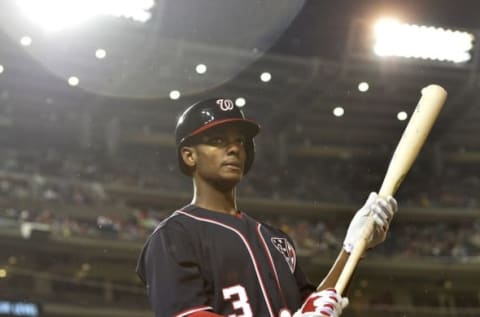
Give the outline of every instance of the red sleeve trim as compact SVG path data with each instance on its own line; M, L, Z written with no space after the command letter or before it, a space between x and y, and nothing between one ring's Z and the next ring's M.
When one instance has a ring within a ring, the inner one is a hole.
M213 316L220 316L215 314L211 315L202 315L202 313L207 313L211 314L212 313L206 312L206 310L210 310L213 308L210 306L202 306L198 307L190 308L179 313L174 316L177 317L183 317L192 316L197 317L206 316L204 317ZM199 313L200 313L200 315L196 315Z
M196 312L188 316L189 317L222 317L222 315L218 315L218 314L206 311L199 311L201 312Z

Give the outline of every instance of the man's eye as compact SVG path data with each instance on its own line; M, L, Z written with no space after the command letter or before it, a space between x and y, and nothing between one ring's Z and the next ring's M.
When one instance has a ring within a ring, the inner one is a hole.
M241 145L243 145L241 146L245 145L245 138L238 138L236 142Z
M219 137L212 137L214 138L210 138L209 143L209 144L216 145L221 145L225 144L225 142L223 138Z
M228 139L222 136L218 136L214 137L211 137L207 139L205 143L214 146L226 146L231 141L228 141ZM232 142L242 146L246 145L245 144L245 138L243 137L241 137L236 139L233 141L232 139Z

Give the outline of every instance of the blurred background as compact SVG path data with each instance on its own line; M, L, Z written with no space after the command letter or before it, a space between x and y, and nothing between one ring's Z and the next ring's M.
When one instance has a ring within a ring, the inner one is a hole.
M288 0L236 1L207 0L65 1L5 0L0 2L0 316L116 316L151 316L144 288L134 272L137 257L147 236L164 217L190 201L191 182L177 170L173 132L178 114L189 104L208 96L230 97L263 127L257 142L256 163L239 188L239 206L244 212L282 228L294 238L301 263L314 283L321 282L339 249L350 219L370 192L379 189L390 158L420 96L420 89L433 82L447 89L449 97L421 153L396 196L401 207L384 244L365 255L349 290L350 306L342 316L400 317L413 316L480 316L480 175L479 24L476 1L353 1Z

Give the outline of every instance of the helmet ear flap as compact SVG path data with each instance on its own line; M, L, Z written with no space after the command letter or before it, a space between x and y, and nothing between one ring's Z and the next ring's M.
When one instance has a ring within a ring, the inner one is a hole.
M255 146L253 138L250 138L245 141L245 142L246 162L245 160L244 176L249 171L253 164L254 159L255 155Z

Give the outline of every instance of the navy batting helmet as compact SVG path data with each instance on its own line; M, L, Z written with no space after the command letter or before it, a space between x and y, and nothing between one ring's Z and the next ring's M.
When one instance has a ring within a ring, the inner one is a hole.
M254 121L246 119L240 108L238 108L232 100L223 98L212 98L195 103L186 109L178 119L175 132L178 160L180 169L183 173L190 176L191 172L182 159L180 152L181 147L187 143L191 138L213 127L229 123L235 123L239 125L241 130L246 137L245 145L246 157L244 175L248 172L254 160L255 151L253 137L257 135L260 129L259 125Z

